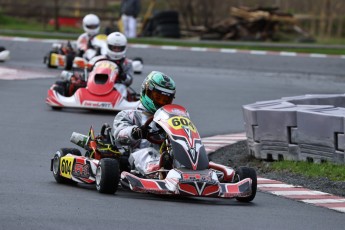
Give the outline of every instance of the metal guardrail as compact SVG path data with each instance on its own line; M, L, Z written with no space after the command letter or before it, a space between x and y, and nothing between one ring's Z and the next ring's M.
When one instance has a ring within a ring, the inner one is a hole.
M305 95L285 98L269 101L263 101L243 106L243 114L246 134L251 155L259 159L272 160L285 160L308 161L317 163L326 161L345 164L345 94L323 94L321 95Z

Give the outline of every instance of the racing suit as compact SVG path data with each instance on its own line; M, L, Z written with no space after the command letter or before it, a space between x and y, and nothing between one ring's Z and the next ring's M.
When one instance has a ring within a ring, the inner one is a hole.
M92 39L96 36L91 36L87 33L84 33L80 35L77 40L77 45L78 55L79 57L83 57L84 53L89 49L93 49L92 43Z
M144 125L145 123L153 114L147 111L141 103L140 103L136 110L124 110L118 113L115 117L113 125L114 135L117 144L124 146L129 146L131 154L129 158L129 163L132 169L136 169L140 173L143 175L156 170L159 169L159 164L160 156L159 151L160 145L152 143L145 139L141 139L137 140L133 138L132 133L132 129ZM157 128L153 122L150 126L153 130L157 130Z

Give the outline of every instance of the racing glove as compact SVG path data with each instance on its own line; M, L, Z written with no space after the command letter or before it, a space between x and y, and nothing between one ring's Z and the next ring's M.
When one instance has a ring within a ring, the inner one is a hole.
M140 127L135 127L133 128L131 133L132 137L136 140L142 139L146 139L147 138L148 130L142 126Z
M125 72L121 72L119 75L120 82L121 81L123 82L126 81L127 77L127 74Z

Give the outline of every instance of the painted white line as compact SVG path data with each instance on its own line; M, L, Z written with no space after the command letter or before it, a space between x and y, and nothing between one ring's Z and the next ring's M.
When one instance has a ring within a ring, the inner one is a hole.
M224 143L225 146L227 143L231 144L235 142L236 141L222 140L203 140L201 141L205 144L206 143L211 143L209 144L216 143Z
M345 55L341 55L340 58L345 59Z
M330 194L318 191L314 191L310 190L311 191L265 191L279 196L299 195L328 195Z
M202 139L205 140L218 140L222 139L227 140L232 140L237 139L235 140L242 139L246 139L246 137L240 136L216 136L212 137L207 137Z
M201 51L202 52L207 51L207 48L193 47L191 47L190 50L193 51Z
M280 52L280 55L283 56L297 56L297 53L293 52Z
M236 49L229 49L224 48L220 49L220 52L225 53L236 53L239 51Z
M345 208L342 208L337 207L333 208L329 208L340 212L344 212L345 214Z
M310 54L310 57L317 58L327 58L328 56L324 54Z
M261 178L263 177L259 177L258 176L257 181L270 181L273 179Z
M301 186L297 186L286 184L258 184L257 187L260 188L265 187L280 188L292 188L299 187Z
M167 50L176 50L179 48L176 46L161 46L162 49Z
M130 47L137 48L149 48L150 46L151 45L139 44L133 44L129 45Z
M345 199L310 199L306 200L300 200L303 202L313 204L317 204L332 203L344 203L344 207L345 205Z
M19 41L26 42L30 40L27 38L16 37L12 39L15 41Z
M267 51L253 50L252 51L251 49L250 54L257 55L267 55Z

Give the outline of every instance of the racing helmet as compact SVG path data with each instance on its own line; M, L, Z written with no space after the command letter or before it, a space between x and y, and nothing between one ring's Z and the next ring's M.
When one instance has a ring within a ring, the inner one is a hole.
M161 107L168 104L171 104L175 96L176 86L174 80L168 76L163 73L156 71L152 71L145 79L142 84L141 89L140 101L143 105L149 112L154 113Z
M87 14L83 19L83 28L85 32L91 36L97 35L99 33L100 27L100 21L99 17L93 14Z
M114 60L118 60L123 58L126 56L127 44L127 38L122 33L118 32L113 32L107 36L107 55L110 59Z

